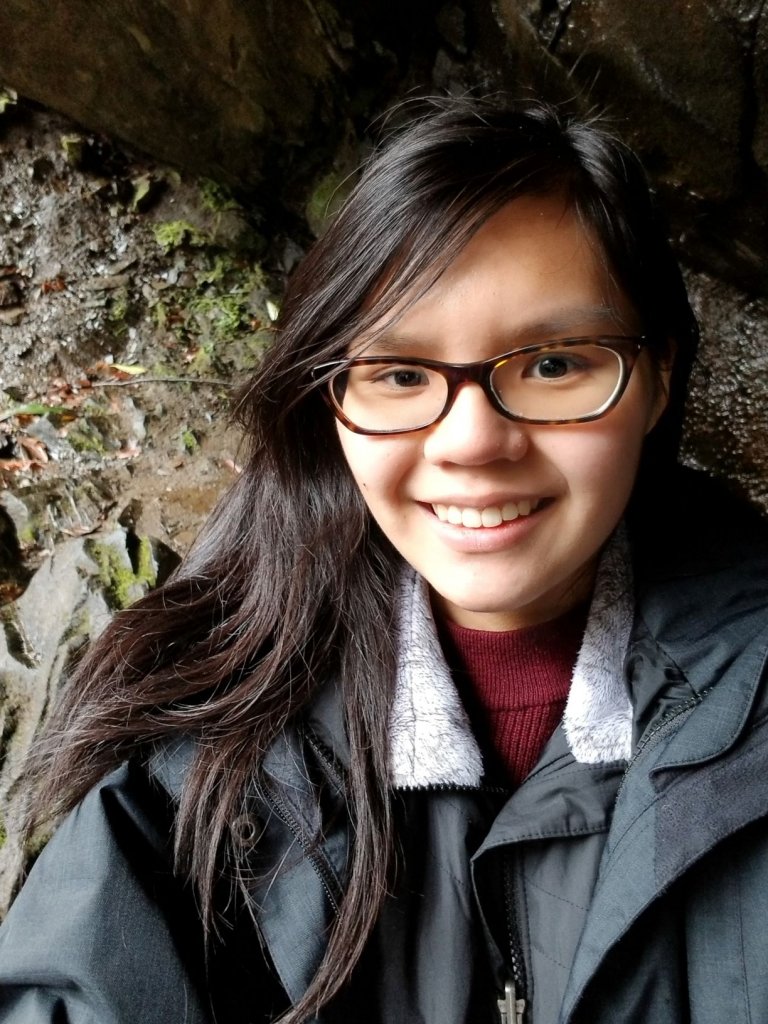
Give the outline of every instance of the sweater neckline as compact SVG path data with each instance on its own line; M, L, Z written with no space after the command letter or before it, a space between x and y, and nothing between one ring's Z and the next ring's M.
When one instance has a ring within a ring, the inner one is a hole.
M463 626L446 619L436 619L436 626L446 661L461 692L471 692L483 708L490 711L501 711L565 701L587 621L588 605L583 603L558 617L539 624L503 631L488 631Z

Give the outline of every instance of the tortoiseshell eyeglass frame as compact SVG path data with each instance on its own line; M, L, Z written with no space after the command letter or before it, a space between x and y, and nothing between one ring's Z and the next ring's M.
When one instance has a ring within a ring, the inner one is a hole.
M641 351L648 340L647 336L605 336L601 335L560 339L517 348L482 361L463 363L451 363L414 357L362 356L345 358L317 365L311 371L312 377L321 389L322 395L337 418L351 431L365 435L388 435L410 433L428 428L444 419L450 410L460 386L467 382L479 384L493 408L504 417L513 421L544 425L558 425L589 422L603 417L617 405L626 390L630 377ZM533 354L584 345L593 345L609 349L615 353L620 363L620 376L613 393L597 410L581 416L561 419L527 417L515 413L504 406L492 386L492 376L495 370L512 357ZM337 375L355 366L378 364L403 366L418 366L433 370L442 375L447 383L446 399L441 412L427 422L413 427L386 429L370 429L361 427L349 419L334 398L332 384Z

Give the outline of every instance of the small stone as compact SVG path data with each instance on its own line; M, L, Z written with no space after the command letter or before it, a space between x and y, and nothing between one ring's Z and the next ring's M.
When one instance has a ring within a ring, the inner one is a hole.
M0 495L0 506L12 521L16 534L17 538L21 538L28 532L30 524L30 514L25 504L20 500L10 491L3 491Z
M0 309L0 323L11 326L18 324L23 317L26 311L24 307L12 307L5 309Z
M22 296L21 291L18 285L14 280L8 278L0 280L0 307L4 308L16 306L20 304Z

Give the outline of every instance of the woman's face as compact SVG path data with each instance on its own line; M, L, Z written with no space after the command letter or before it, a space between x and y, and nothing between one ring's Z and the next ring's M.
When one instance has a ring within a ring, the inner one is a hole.
M598 552L621 518L635 480L643 439L664 408L665 390L662 378L643 351L619 404L600 420L571 425L535 425L510 421L494 410L477 383L463 384L446 418L426 429L398 435L365 436L337 425L344 455L373 517L398 552L430 583L436 609L463 626L491 630L511 629L552 619L589 596ZM487 359L521 346L565 337L639 334L638 317L626 298L615 289L586 231L562 197L523 197L509 203L482 226L438 281L371 344L360 338L366 354L409 356L459 363ZM497 522L504 507L516 506L516 518L473 528L474 521Z

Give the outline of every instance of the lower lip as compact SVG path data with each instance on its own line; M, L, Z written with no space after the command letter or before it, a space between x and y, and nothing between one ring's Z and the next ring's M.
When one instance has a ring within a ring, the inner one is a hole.
M504 550L522 541L535 529L541 518L551 506L553 500L549 499L544 501L527 516L518 516L515 520L505 521L494 527L469 528L445 522L439 519L430 506L420 505L441 541L453 550L462 553L490 553Z

